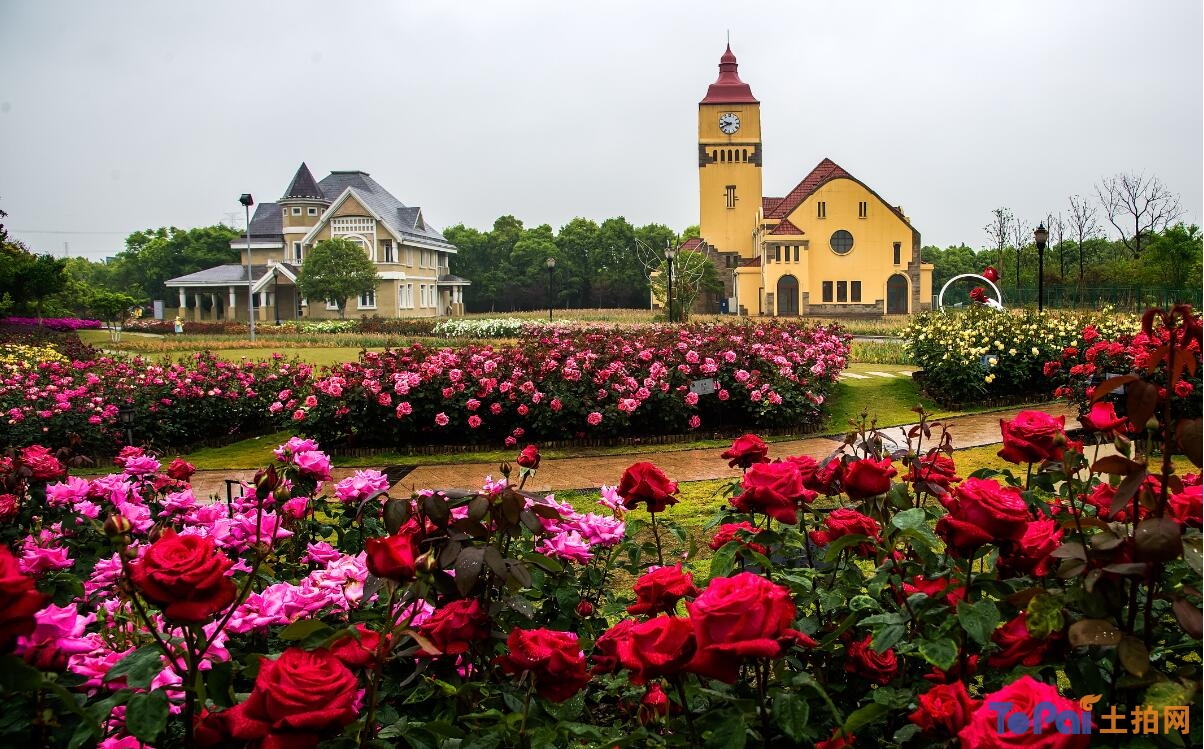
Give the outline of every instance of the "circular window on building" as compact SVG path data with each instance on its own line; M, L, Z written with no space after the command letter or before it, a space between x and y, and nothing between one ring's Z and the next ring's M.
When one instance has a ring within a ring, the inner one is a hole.
M830 247L836 253L842 255L846 254L851 251L853 244L853 237L849 231L841 229L833 233L830 239Z

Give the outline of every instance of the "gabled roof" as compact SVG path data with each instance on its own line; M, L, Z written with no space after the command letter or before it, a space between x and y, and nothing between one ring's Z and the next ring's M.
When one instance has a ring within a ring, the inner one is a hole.
M783 219L768 233L771 235L803 235L804 232L787 219Z
M851 178L850 174L830 159L824 158L789 194L776 205L772 211L766 214L766 218L784 218L788 216L808 197L829 180L841 177Z
M363 171L335 171L321 181L318 185L327 199L334 202L350 189L358 200L378 217L399 239L407 236L442 246L454 252L455 247L440 233L421 220L421 208L407 207Z
M283 220L281 211L277 203L259 203L251 219L250 230L252 241L259 240L283 240ZM244 242L246 240L246 233L241 234Z
M245 265L237 264L224 264L174 278L164 281L165 285L174 287L179 286L241 284L245 286L247 282L247 269ZM269 271L268 265L252 265L252 279L260 279Z
M696 237L694 237L689 239L679 247L682 250L688 250L692 251L697 249L701 245L703 244L703 239Z
M294 199L312 199L325 200L326 196L322 192L307 166L303 161L281 200Z
M762 208L763 214L767 217L777 206L784 198L770 197L762 197Z
M732 52L729 44L721 57L719 65L720 74L716 81L709 86L706 97L699 104L732 103L758 103L752 93L749 85L740 79L737 72L738 66L736 58Z

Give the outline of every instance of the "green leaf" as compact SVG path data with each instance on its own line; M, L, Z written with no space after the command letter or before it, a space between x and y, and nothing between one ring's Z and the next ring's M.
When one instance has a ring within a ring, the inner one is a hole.
M153 742L165 730L169 714L169 705L166 693L160 689L147 693L138 693L131 696L126 708L125 727L128 732L144 742Z
M872 642L872 647L875 652L882 653L889 649L901 640L905 632L903 625L887 625L879 629L875 630Z
M913 530L918 529L927 525L927 517L925 511L921 508L913 508L897 513L891 518L890 525L900 530Z
M801 741L809 719L809 703L793 693L783 693L774 699L772 707L773 716L777 724L786 736L795 741Z
M943 671L948 671L953 665L959 652L957 644L953 640L945 638L934 640L924 640L919 643L918 650L921 656L930 664Z
M981 645L985 645L1000 622L1001 618L1000 612L992 601L986 600L971 604L962 601L957 604L957 618L960 624L969 636Z
M843 725L846 734L853 734L864 726L881 718L890 712L890 708L882 704L872 702L856 710L847 717Z
M711 562L710 571L712 579L719 577L724 577L729 576L735 565L735 556L741 545L733 541L725 544L712 555Z
M880 610L880 605L872 597L865 595L855 595L849 601L849 608L853 611Z
M292 641L303 640L312 635L325 629L328 630L331 628L327 624L318 620L307 620L303 619L294 622L283 629L278 635L279 639L287 641Z
M151 680L163 670L163 664L161 658L161 652L157 645L146 645L132 652L112 667L104 677L104 681L112 681L122 676L126 676L126 685L132 688L143 689L148 688Z
M747 740L747 731L743 720L737 716L733 716L728 719L722 721L704 737L705 746L712 749L743 749Z
M1053 632L1060 631L1064 626L1064 617L1062 611L1062 602L1058 597L1045 593L1040 593L1032 598L1027 606L1025 622L1029 632L1034 638L1043 639L1049 637Z
M1184 554L1184 558L1193 571L1198 575L1204 575L1204 537L1198 536L1192 536L1183 538Z
M0 685L5 691L31 693L37 691L43 683L41 671L30 666L21 658L11 655L0 657Z

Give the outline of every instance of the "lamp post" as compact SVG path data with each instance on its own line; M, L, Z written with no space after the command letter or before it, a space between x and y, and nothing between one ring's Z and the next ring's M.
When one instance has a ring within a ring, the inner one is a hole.
M249 335L251 341L255 341L255 324L254 315L255 311L251 255L251 238L249 209L254 203L251 193L241 194L239 201L244 207L246 215L246 249L247 255L246 262L247 272Z
M119 420L121 424L125 427L126 433L126 444L133 446L133 435L132 430L134 411L132 407L128 405L121 405L118 410Z
M1047 245L1048 232L1042 221L1034 232L1035 245L1038 253L1037 304L1039 313L1043 312L1043 266L1044 252Z
M670 323L674 322L673 303L673 262L675 255L675 251L667 241L666 245L665 256L667 264L667 296L668 320Z
M553 298L552 293L553 275L556 262L555 257L548 257L545 262L548 272L548 306L549 322L552 322L553 316Z

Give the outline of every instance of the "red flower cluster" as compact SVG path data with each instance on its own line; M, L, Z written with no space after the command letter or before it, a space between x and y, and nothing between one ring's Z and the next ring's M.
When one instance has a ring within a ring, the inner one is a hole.
M530 674L534 681L537 694L553 702L562 702L570 698L588 683L589 677L585 668L585 657L581 650L575 633L542 629L526 630L515 628L510 633L507 639L508 652L494 660L505 673L513 675Z
M824 520L824 529L809 532L809 537L817 545L824 546L843 536L852 535L865 535L874 543L880 541L880 526L874 519L855 510L844 508L839 508L829 513ZM857 544L856 550L859 555L868 556L873 555L875 547L872 543Z
M663 471L650 462L637 462L624 471L617 488L618 494L622 497L624 506L628 509L633 509L641 504L646 504L650 513L663 512L668 506L677 502L677 498L673 496L678 493L678 485L669 479Z
M1013 420L1000 419L1004 447L997 453L1001 458L1016 464L1042 462L1048 460L1062 460L1064 448L1069 445L1081 450L1081 443L1069 442L1065 432L1065 416L1054 417L1041 411L1024 410L1018 413Z
M699 593L698 587L694 586L692 574L684 572L680 563L673 567L661 567L640 577L634 585L634 591L637 596L637 602L627 607L628 614L643 615L661 613L672 613L681 599L687 597L696 597Z
M744 475L741 484L743 492L731 499L732 506L743 512L764 514L780 522L793 525L798 523L797 507L816 498L816 493L805 488L802 477L797 464L791 461L778 462L753 464Z

